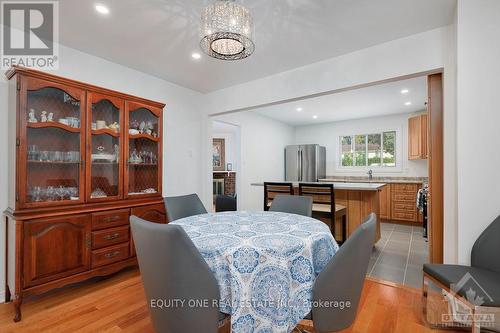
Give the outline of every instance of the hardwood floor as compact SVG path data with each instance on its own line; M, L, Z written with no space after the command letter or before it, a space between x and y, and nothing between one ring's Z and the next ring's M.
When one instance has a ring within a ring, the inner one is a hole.
M52 292L48 295L35 299L29 300L23 304L23 320L17 324L12 321L14 313L12 304L0 304L0 333L52 332L154 332L151 326L142 285L138 271L134 269L121 272L109 278L69 287ZM420 291L416 289L382 283L368 278L363 291L360 310L355 323L351 328L342 332L360 333L364 332L375 333L379 332L390 333L453 332L435 330L425 327L422 318L422 311Z

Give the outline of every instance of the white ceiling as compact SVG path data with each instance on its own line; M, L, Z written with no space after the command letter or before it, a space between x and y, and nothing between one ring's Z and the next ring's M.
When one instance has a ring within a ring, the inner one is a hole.
M457 0L251 0L238 0L251 9L256 27L255 35L256 51L250 58L232 62L217 60L204 55L197 62L190 57L192 52L200 52L198 32L201 9L212 0L60 0L59 4L60 16L60 40L62 44L127 66L201 92L208 92L270 75L381 43L450 24ZM106 4L110 10L108 17L98 14L94 9L95 2Z
M298 126L346 120L415 112L425 109L424 104L427 100L427 80L425 76L411 79L382 84L364 88L336 93L315 98L305 99L301 101L260 108L254 111L266 116L293 126ZM407 94L400 93L404 89L410 90ZM409 106L405 105L406 102L412 102ZM296 108L302 108L302 111L298 112ZM318 119L312 119L315 114Z

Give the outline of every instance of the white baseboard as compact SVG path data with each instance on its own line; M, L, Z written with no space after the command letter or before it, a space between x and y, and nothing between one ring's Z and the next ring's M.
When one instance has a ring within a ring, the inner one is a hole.
M0 291L0 304L1 304L5 302L5 291Z

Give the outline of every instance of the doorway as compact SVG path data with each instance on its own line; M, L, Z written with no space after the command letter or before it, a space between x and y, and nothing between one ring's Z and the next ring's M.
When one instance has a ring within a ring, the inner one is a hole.
M212 210L216 212L231 210L237 210L240 175L240 126L219 120L212 119L211 155L212 171L211 169L212 187Z

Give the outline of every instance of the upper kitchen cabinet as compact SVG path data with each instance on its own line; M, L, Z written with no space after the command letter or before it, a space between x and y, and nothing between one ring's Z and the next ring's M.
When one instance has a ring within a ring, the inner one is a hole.
M427 142L428 138L427 131L427 114L421 114L421 115L410 117L408 121L408 159L411 160L427 159L428 155Z

